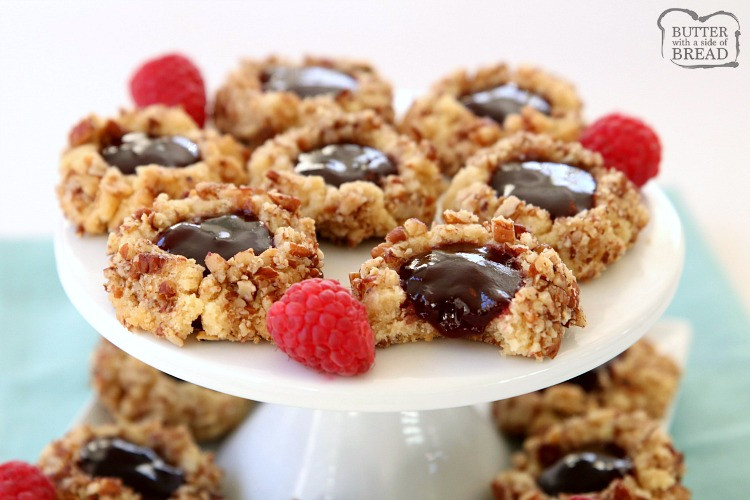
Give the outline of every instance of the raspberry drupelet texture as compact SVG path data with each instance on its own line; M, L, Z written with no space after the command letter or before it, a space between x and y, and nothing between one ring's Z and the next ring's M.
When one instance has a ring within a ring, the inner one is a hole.
M143 107L154 104L163 104L173 106L182 106L201 128L205 124L206 110L206 96L204 82L199 70L188 58L179 54L169 54L146 62L135 72L130 81L130 92L135 102L139 107Z
M35 466L19 461L11 461L0 465L0 499L7 500L56 500L56 496L55 489L51 481Z
M661 157L661 145L658 137L654 130L638 119L617 113L604 116L587 127L583 132L580 138L581 144L588 149L596 151L602 155L605 165L621 171L635 184L640 187L650 179L658 174Z
M374 339L364 306L352 296L350 292L336 281L316 278L306 280L290 287L281 299L272 306L267 317L267 327L278 347L296 361L321 372L350 376L368 371L374 361Z

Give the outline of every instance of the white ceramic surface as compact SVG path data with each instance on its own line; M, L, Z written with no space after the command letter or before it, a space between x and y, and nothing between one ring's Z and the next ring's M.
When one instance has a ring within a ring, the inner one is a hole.
M509 464L511 447L495 429L490 420L488 404L446 410L384 413L362 412L331 412L265 404L259 406L233 434L214 447L218 464L225 470L224 491L228 500L285 500L292 498L303 500L348 498L367 499L483 499L489 496L489 483L492 477ZM684 369L686 364L691 335L689 324L682 320L660 320L646 335L662 353L669 355ZM85 423L98 424L108 421L109 416L95 401L81 412L75 424ZM668 428L672 410L663 423Z
M587 328L570 330L557 357L543 362L502 356L496 348L485 344L448 339L426 343L393 346L378 351L375 365L367 374L353 378L320 375L292 361L270 344L239 344L227 342L187 342L183 349L148 334L128 332L118 321L103 288L102 269L107 265L104 237L78 237L68 223L61 222L55 236L55 251L60 279L73 304L96 330L120 348L145 362L179 378L223 392L260 401L325 410L373 411L427 410L463 406L522 394L566 380L609 360L635 342L661 315L671 300L679 280L684 258L684 244L681 226L676 212L658 185L650 183L642 190L652 214L651 221L627 255L605 272L602 277L582 286L582 303L589 322ZM369 245L351 249L326 246L326 275L343 280L367 257Z
M510 450L490 422L470 407L443 410L385 413L339 412L312 410L262 404L219 450L217 463L229 472L224 485L228 498L247 500L326 499L451 499L476 500L490 498L488 484L498 472L509 465Z
M341 499L381 500L444 499L478 500L491 498L489 483L498 472L510 466L512 446L496 430L489 416L489 404L444 410L384 413L335 412L294 408L277 405L262 405L217 449L217 463L226 470L225 492L229 498L238 500ZM647 334L661 352L670 356L684 369L691 337L690 326L682 320L658 322ZM663 424L668 427L672 414L671 410Z

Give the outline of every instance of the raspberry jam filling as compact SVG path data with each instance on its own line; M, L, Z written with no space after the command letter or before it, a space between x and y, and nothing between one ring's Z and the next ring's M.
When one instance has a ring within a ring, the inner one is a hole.
M357 87L357 81L349 75L332 69L318 66L292 67L277 66L267 69L261 76L262 87L264 91L281 91L292 92L303 98L321 95L335 95L345 91L354 91Z
M123 174L133 174L138 166L153 164L169 167L184 167L200 161L201 157L198 145L185 137L178 136L151 137L142 133L133 132L124 135L117 144L105 147L101 152L103 158L111 165L117 167Z
M514 83L509 83L486 90L465 95L460 98L461 103L476 115L490 118L501 125L509 114L519 114L524 106L529 106L546 115L551 114L551 105L546 99L539 95L520 88Z
M209 253L217 253L227 260L240 252L253 249L256 255L273 246L272 235L265 224L253 214L245 213L236 215L227 215L190 222L181 222L168 228L157 237L156 243L158 247L172 254L176 254L195 259L198 264L204 265L205 256Z
M597 185L593 176L587 171L577 167L561 163L531 161L513 162L500 165L490 179L489 184L501 197L513 195L528 203L547 210L552 218L572 216L593 206L595 189Z
M360 181L366 181L379 184L385 176L398 174L397 168L384 153L374 148L352 144L332 144L316 150L299 155L294 171L302 175L315 175L323 177L327 184L338 187L347 182Z
M184 472L180 468L169 465L152 449L137 445L120 438L100 437L89 442L81 448L78 466L91 477L113 477L121 479L124 484L149 499L168 499L185 481Z
M542 490L549 495L584 493L598 492L606 488L613 480L621 478L632 472L634 467L632 461L627 458L619 458L605 453L586 451L582 452L569 453L544 470L537 479L537 483Z
M483 333L489 321L506 312L517 290L521 287L522 277L514 254L505 247L493 246L478 247L470 244L459 243L437 248L411 258L399 270L401 286L409 298L418 317L427 321L443 335L449 337L460 337Z

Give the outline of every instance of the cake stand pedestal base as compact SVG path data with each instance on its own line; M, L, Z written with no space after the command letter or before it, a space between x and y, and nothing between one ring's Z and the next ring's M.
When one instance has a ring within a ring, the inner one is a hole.
M497 473L508 465L509 450L491 423L473 407L426 411L382 413L320 411L268 404L264 404L257 408L242 426L223 444L217 460L226 472L225 488L228 499L291 500L352 499L456 499L469 500L490 498L490 482Z

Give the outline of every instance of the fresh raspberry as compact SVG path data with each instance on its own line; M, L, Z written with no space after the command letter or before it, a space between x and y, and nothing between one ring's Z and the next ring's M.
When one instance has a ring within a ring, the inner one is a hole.
M590 125L584 130L580 138L581 143L584 147L599 152L602 156L606 166L613 167L621 171L636 185L641 186L658 173L661 156L661 145L657 134L647 125L638 119L620 114L611 114L601 118Z
M130 80L130 88L131 94L137 106L142 107L154 104L161 104L173 106L181 105L186 112L194 119L199 126L203 126L205 122L206 110L206 96L204 82L199 70L190 60L179 54L169 54L159 58L148 61L137 70Z
M5 500L55 500L56 496L55 489L50 480L35 466L19 461L11 461L0 465L0 499Z
M366 372L374 362L374 338L363 304L358 301L337 281L312 278L292 285L280 300L273 304L267 315L267 327L278 347L293 359L317 371L349 376Z

